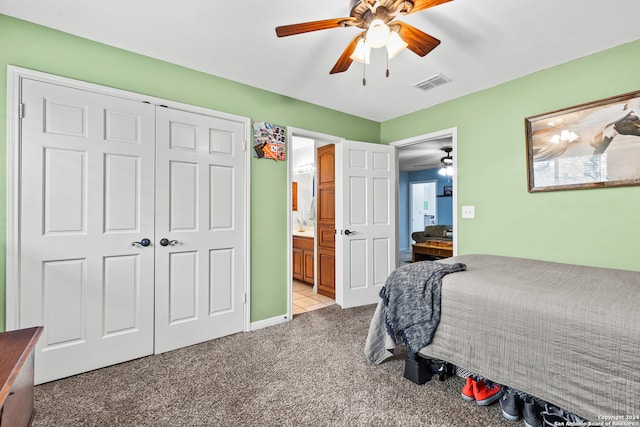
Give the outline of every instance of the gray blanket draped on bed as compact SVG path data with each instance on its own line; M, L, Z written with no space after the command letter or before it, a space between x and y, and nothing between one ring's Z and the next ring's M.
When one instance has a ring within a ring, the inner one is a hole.
M437 262L425 261L402 266L391 273L380 293L382 300L377 310L377 315L384 316L388 334L392 337L398 337L415 353L430 343L440 320L440 310L442 279L445 275L466 269L465 264L444 264ZM384 341L383 334L376 334L382 338L382 342L377 343L377 348L369 348L365 352L369 361L379 363L380 352L384 352Z

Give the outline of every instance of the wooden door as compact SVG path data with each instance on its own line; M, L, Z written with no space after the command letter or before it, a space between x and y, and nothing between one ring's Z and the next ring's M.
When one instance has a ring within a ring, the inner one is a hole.
M317 202L317 234L316 238L318 275L317 279L317 293L335 299L335 165L335 147L333 143L317 148L317 167L318 179Z

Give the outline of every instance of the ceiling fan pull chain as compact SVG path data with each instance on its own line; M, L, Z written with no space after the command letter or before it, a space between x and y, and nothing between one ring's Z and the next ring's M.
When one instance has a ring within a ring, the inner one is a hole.
M366 86L366 62L363 62L363 78L362 82L363 86Z
M386 77L388 78L390 74L389 67L389 58L387 54L386 65ZM387 48L388 50L388 47Z

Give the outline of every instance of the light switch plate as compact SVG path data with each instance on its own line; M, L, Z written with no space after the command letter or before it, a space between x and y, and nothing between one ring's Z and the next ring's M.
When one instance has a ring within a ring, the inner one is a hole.
M469 219L471 219L475 218L475 206L462 206L462 218Z

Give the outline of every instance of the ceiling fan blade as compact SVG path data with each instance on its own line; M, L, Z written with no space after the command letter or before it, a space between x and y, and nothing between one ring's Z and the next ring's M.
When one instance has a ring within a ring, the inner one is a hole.
M276 33L278 37L283 37L288 36L321 30L340 27L342 22L349 22L353 20L353 18L348 17L346 18L338 18L294 24L276 27Z
M426 55L441 43L441 41L408 24L399 21L395 21L389 26L395 29L396 27L400 37L408 44L407 48L418 55L422 57Z
M445 3L452 1L453 0L413 0L414 5L410 13L413 13L429 8Z
M330 72L332 74L343 72L347 70L350 66L353 61L351 58L351 56L355 50L358 40L367 32L362 32L355 37L350 43L344 51Z

